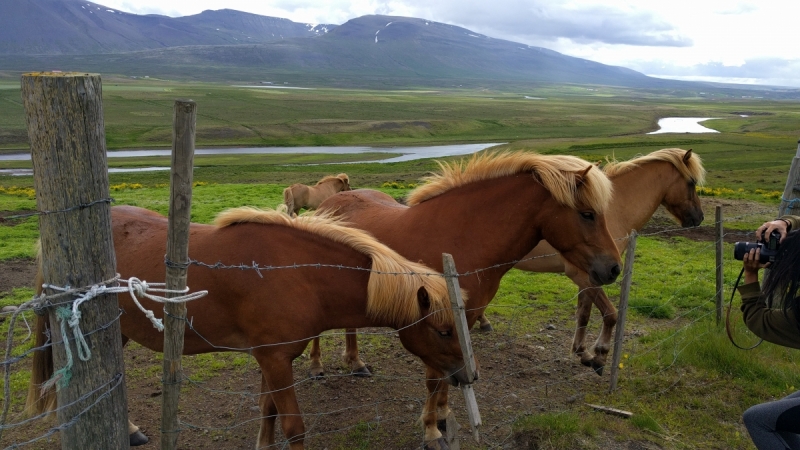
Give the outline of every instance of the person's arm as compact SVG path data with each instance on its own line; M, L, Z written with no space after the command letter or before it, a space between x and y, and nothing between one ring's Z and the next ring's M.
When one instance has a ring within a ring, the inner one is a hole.
M766 302L761 293L758 281L743 285L738 288L742 299L742 304L741 308L746 326L758 337L775 344L793 348L800 349L800 332L791 310L786 315L782 309L775 309L767 307Z
M787 232L790 231L800 229L800 216L789 215L785 215L779 218L779 219L787 222L788 227Z
M741 309L745 323L750 330L757 336L769 342L789 347L800 349L800 330L790 310L786 315L782 309L775 309L767 307L766 300L762 294L758 279L758 271L770 264L760 264L760 250L755 248L743 255L743 265L745 284L738 288L742 301Z

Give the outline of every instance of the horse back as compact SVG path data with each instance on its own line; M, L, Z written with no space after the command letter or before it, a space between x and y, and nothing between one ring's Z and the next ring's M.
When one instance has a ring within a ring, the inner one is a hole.
M331 213L353 223L358 227L373 232L373 226L364 226L371 222L376 225L386 221L393 223L410 208L399 203L387 194L376 190L366 189L357 189L359 190L343 191L330 197L319 205L318 211Z

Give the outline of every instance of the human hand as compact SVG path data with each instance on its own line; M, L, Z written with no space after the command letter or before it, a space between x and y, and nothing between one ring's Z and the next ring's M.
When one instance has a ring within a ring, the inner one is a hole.
M762 268L768 267L770 263L762 264L760 262L760 248L752 248L751 250L743 255L743 263L745 283L747 284L758 281L758 271Z
M779 231L780 235L780 241L778 242L783 242L787 235L788 224L785 220L777 219L769 222L766 222L759 227L756 231L756 236L757 240L768 239L773 230Z

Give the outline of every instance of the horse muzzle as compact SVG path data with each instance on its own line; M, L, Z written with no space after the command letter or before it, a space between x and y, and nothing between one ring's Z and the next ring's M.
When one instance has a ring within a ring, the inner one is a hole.
M690 214L684 217L681 221L681 226L685 228L699 226L703 222L704 218L704 214L701 210L700 212Z
M466 371L462 367L455 371L451 373L447 379L447 381L451 386L457 387L460 385L465 385L470 384L478 380L479 376L479 371L476 369L474 376L474 379L470 381L467 377Z
M593 265L592 269L589 274L590 276L590 281L593 285L598 286L610 284L614 282L621 272L621 266L617 262L610 259L606 262L599 262Z

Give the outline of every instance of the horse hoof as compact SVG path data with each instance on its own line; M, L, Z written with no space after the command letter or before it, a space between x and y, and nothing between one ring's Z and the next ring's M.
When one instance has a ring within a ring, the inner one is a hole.
M360 368L359 368L352 371L352 375L358 377L369 377L373 376L369 369L365 366Z
M598 376L602 376L604 369L604 365L603 365L596 363L592 363L591 366L594 371Z
M425 443L422 450L449 450L449 447L445 439L442 437L436 440Z
M481 324L479 329L483 332L491 332L493 331L493 327L490 322L486 324Z
M144 434L138 430L137 431L129 435L129 444L131 447L144 445L149 442L149 438Z
M312 380L321 380L325 378L325 376L324 372L319 372L315 373L310 371L309 376Z
M445 419L439 419L441 420L437 420L437 428L440 432L445 433L447 432L447 420Z

